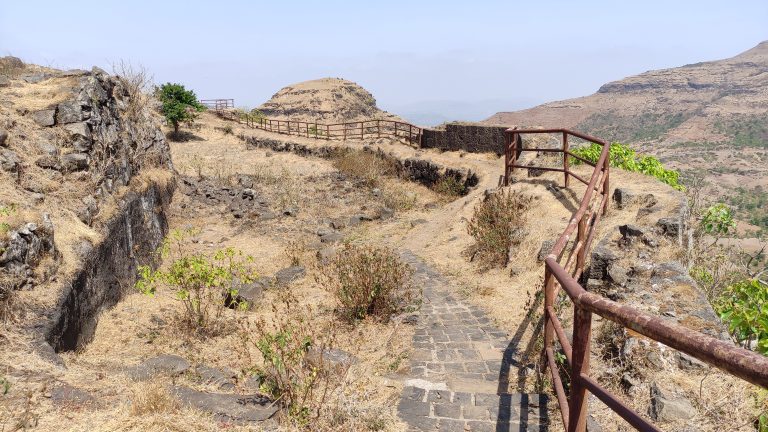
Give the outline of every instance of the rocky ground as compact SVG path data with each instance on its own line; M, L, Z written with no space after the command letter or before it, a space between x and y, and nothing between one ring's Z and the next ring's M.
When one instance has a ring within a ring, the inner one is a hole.
M505 268L490 268L469 259L473 241L466 228L476 206L498 189L502 159L495 155L423 150L385 140L331 144L382 156L394 167L392 173L363 181L342 170L327 142L277 136L204 114L182 142L170 143L170 154L177 171L177 190L165 213L169 229L197 229L186 246L192 252L211 252L230 246L251 255L260 277L237 293L252 305L248 310L225 309L227 331L203 340L180 332L175 321L181 306L173 292L160 290L152 298L125 285L122 299L100 315L91 337L69 350L42 353L22 337L18 326L3 327L7 346L0 359L12 395L0 404L7 425L59 431L64 418L77 430L278 430L274 404L265 398L247 368L250 351L244 347L238 326L281 317L270 308L286 292L313 309L312 322L318 327L336 322L335 302L318 276L343 241L391 247L416 270L416 286L423 291L411 309L384 323L365 321L355 326L338 324L330 361L346 372L327 402L332 414L313 426L335 430L431 430L436 424L443 430L496 430L507 425L557 430L559 413L546 395L549 389L536 375L543 266L540 258L566 225L585 187L560 188L561 175L517 172L509 189L533 197L521 224L520 239ZM587 285L609 297L720 337L723 330L678 261L686 244L683 196L649 178L616 170L611 173L613 202L598 231ZM632 406L674 430L720 430L724 420L748 426L750 387L644 338L596 320L593 375ZM590 430L625 430L609 409L594 401ZM445 195L434 190L448 176L468 187L466 195ZM17 235L29 239L39 228L25 225ZM131 255L130 249L116 248L110 256ZM42 297L46 285L25 291ZM139 199L150 211L164 208ZM567 326L569 310L566 303L561 311ZM559 163L543 157L533 163Z

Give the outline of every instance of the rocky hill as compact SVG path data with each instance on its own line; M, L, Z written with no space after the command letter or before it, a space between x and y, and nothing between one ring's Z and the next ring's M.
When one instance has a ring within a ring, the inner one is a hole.
M574 128L614 141L628 142L656 155L688 175L706 175L715 187L715 193L727 194L754 193L756 187L768 185L768 49L768 41L729 59L697 63L675 68L651 71L603 85L594 95L544 104L530 109L514 112L499 112L484 122L495 124ZM751 215L742 213L746 221Z
M257 108L265 115L270 118L308 121L326 123L338 123L372 119L392 119L401 120L396 116L379 109L372 94L362 87L353 82L338 78L322 78L298 83L282 88L268 101Z

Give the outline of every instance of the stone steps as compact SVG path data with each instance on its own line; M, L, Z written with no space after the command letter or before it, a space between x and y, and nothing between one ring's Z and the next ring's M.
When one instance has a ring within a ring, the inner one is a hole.
M398 407L398 413L412 431L547 431L547 395L509 392L511 375L518 376L525 369L516 359L516 347L512 346L506 333L495 327L483 311L458 298L446 279L411 253L405 252L402 257L415 269L414 277L423 287L423 303L412 343L414 350L410 360L410 370Z

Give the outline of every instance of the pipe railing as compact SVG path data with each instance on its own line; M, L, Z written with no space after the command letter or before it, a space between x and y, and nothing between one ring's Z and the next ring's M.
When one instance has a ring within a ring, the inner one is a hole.
M712 365L753 384L768 388L768 357L753 352L618 303L585 290L578 282L584 270L586 257L594 238L596 228L609 203L609 144L599 139L567 129L511 129L505 131L505 153L504 184L508 185L512 174L518 168L563 172L566 188L571 176L587 186L579 207L545 259L544 344L543 355L550 374L565 429L569 432L585 432L588 409L588 392L593 394L637 430L647 431L661 430L623 403L618 397L607 390L589 376L592 314L596 314L645 336ZM561 287L574 305L573 344L569 341L555 310L555 303ZM557 152L563 155L563 168L529 166L518 163L522 152ZM570 152L568 137L574 137L603 146L600 157L594 164ZM560 149L523 148L521 134L557 134L562 136ZM557 362L555 340L559 343L565 356L570 378L570 390L566 392ZM595 167L588 181L573 172L570 166L571 157ZM577 237L571 242L574 232Z

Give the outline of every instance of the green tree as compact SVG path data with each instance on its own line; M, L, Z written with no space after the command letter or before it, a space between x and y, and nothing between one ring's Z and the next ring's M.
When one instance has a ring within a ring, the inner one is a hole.
M202 111L206 108L199 103L194 91L185 89L184 85L173 83L166 83L159 87L157 91L157 95L162 104L161 111L167 122L173 126L174 130L174 135L178 133L180 122L192 123L195 119L198 112Z

